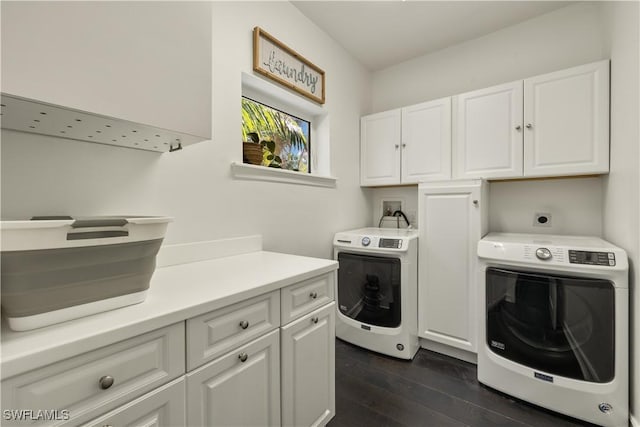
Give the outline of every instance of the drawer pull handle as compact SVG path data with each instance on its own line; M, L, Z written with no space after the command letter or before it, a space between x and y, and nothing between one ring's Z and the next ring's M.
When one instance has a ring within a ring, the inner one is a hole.
M249 326L249 322L245 320L244 320L240 322L239 325L242 329L247 329Z
M312 292L311 291L310 296L312 299L316 299L318 295L317 292Z
M239 354L238 357L240 360L240 361L244 363L248 358L248 357L247 353L243 352Z
M317 324L319 320L318 317L314 317L311 319L312 323Z
M106 376L102 376L99 380L99 384L101 388L105 390L109 388L113 385L115 379L111 376L107 375Z

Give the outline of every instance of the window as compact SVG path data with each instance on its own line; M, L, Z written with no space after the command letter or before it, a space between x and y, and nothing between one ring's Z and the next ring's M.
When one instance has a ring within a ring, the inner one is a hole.
M244 163L252 163L274 168L278 168L307 173L311 173L310 144L310 135L311 123L309 122L246 97L242 97L242 136L244 144L243 159ZM260 145L262 152L262 160L252 161L248 151L253 148L252 144Z

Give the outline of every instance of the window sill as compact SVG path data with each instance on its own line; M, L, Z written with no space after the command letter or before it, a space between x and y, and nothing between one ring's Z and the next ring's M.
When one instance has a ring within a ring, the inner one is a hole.
M322 176L302 173L292 171L247 164L234 162L231 165L233 177L237 179L241 179L261 181L280 182L303 185L325 187L336 188L337 179L333 177Z

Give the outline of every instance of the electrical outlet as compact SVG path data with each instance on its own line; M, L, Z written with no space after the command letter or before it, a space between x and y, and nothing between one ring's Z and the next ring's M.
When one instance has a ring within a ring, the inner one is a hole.
M536 212L538 213L534 213L533 226L544 227L551 227L552 223L552 217L551 213L542 213Z

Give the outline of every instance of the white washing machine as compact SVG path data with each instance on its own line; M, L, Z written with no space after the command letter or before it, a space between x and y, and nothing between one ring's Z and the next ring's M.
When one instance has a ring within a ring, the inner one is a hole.
M363 228L351 231L337 233L334 238L334 257L339 263L336 284L337 305L336 336L341 339L367 349L403 359L412 359L419 348L417 332L417 247L418 229Z
M628 259L623 250L601 239L588 237L490 233L478 243L478 254L480 261L480 326L478 356L478 381L495 389L560 413L604 426L628 426Z

